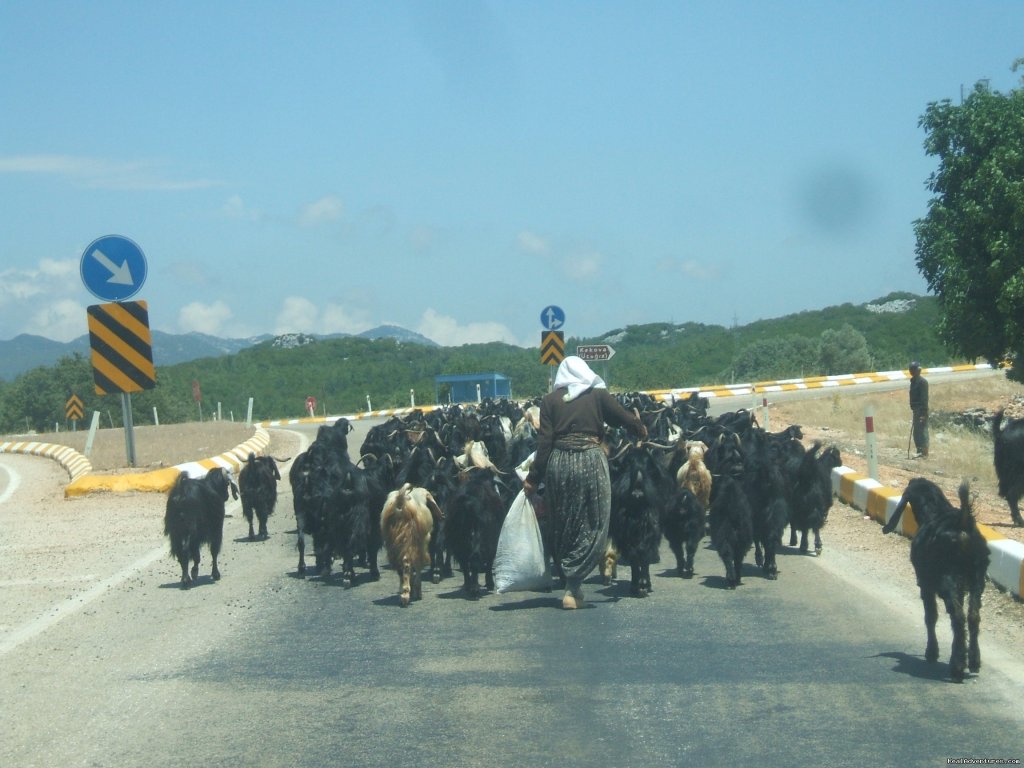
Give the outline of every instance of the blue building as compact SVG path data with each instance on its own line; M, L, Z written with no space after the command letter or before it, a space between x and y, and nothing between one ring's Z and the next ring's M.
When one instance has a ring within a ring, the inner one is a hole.
M441 404L458 403L474 403L484 399L512 399L510 378L498 373L480 373L482 374L444 375L435 376L435 403Z

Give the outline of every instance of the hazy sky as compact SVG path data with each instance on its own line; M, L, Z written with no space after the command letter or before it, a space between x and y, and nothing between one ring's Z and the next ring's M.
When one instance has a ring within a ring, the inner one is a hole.
M393 2L59 2L7 0L0 5L0 339L30 333L65 341L87 333L86 306L101 302L84 287L79 268L85 247L104 234L124 234L145 251L149 277L135 298L148 301L152 329L234 337L287 332L358 332L384 323L401 325L447 345L496 340L537 347L545 305L563 307L568 335L594 336L629 324L692 321L729 326L847 302L862 303L897 290L927 292L914 263L913 220L924 215L933 160L924 156L918 119L930 101L953 99L984 77L1000 92L1019 84L1009 66L1024 53L1024 3L1013 1L562 2Z

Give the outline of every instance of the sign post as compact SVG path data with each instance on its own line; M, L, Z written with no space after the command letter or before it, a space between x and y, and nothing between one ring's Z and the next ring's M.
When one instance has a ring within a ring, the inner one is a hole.
M136 463L130 393L155 387L155 372L152 361L151 336L148 321L148 308L144 302L120 303L135 295L144 284L148 271L145 257L138 245L128 238L118 235L106 235L95 240L86 247L80 259L80 274L86 288L97 298L112 303L88 307L89 332L97 394L121 392L123 420L128 464L134 467Z
M540 315L541 323L545 330L542 334L541 341L541 363L551 366L558 366L564 358L564 333L561 329L565 322L565 313L559 306L549 305L542 310ZM549 383L553 386L554 374L553 368Z

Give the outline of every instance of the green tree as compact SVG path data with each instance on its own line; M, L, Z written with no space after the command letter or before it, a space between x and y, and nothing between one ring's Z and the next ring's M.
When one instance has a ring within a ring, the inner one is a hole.
M939 297L942 309L938 331L945 344L969 358L983 357L994 364L1009 353L1024 353L1024 90L1014 89L1003 95L979 83L960 106L946 100L929 104L919 123L926 131L925 152L938 158L939 166L926 183L933 196L929 202L927 215L914 223L916 238L916 262L930 289ZM1019 367L1010 377L1024 380L1024 369ZM1024 62L1020 58L1012 65L1015 72Z
M817 372L818 344L804 336L792 335L779 338L763 339L744 347L736 357L733 370L738 380L751 382L800 377Z
M820 372L825 375L866 372L872 370L872 359L864 335L847 323L837 329L827 329L821 333L819 348L819 364Z

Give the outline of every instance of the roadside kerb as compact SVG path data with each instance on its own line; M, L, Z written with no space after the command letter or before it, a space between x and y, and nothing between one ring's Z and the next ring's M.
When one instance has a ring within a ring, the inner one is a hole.
M203 477L211 468L218 467L228 469L237 474L251 452L261 456L270 442L269 433L261 427L256 427L254 436L233 449L214 457L193 462L188 462L171 467L143 473L129 473L117 475L89 475L76 479L65 488L65 497L72 497L94 492L111 492L118 493L132 491L166 493L171 487L179 474L184 473L192 477Z
M848 467L843 466L832 470L832 491L841 501L865 513L883 525L889 521L902 496L902 491L886 487L877 481ZM988 573L990 580L1001 588L1009 591L1019 598L1024 594L1024 544L1006 537L986 525L979 523L977 527L987 542L991 558ZM908 504L901 516L897 531L911 539L919 527L913 513L912 505Z
M54 444L30 441L9 441L0 443L0 453L35 455L50 458L58 462L69 474L72 481L92 472L92 465L86 457L70 447Z
M426 405L428 406L406 407L393 409L377 410L349 414L318 417L305 417L290 419L260 421L259 426L265 428L272 428L292 426L300 424L333 424L343 418L352 421L363 420L373 418L389 418L395 416L402 417L416 412L427 413L445 407L440 405Z
M729 385L650 390L645 393L659 400L670 402L687 399L695 393L700 397L712 399L745 396L767 393L827 388L838 388L851 385L877 383L906 380L910 378L907 370L896 370L824 376L820 376ZM923 369L922 374L973 372L993 369L989 363L934 367Z

